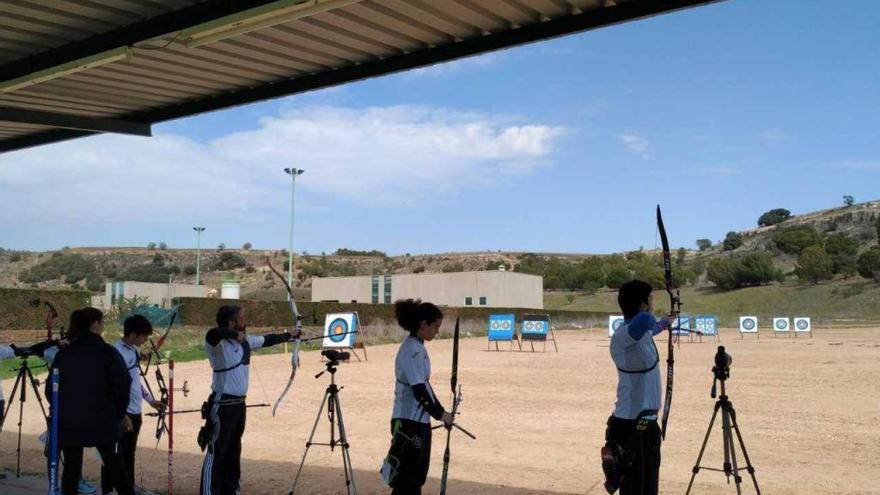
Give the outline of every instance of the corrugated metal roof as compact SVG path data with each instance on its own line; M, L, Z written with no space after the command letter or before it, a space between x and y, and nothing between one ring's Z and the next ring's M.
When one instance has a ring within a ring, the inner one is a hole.
M344 2L341 7L192 48L182 43L181 30L245 8L273 3L268 1L122 0L0 0L0 84L73 61L99 52L125 46L132 47L130 58L55 77L32 85L0 93L0 108L5 107L150 123L383 74L704 3L712 0L368 0ZM92 133L84 130L57 129L43 125L0 121L0 152Z

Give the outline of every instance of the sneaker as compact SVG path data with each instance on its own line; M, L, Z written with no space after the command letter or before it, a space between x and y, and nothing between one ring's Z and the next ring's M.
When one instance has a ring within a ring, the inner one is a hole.
M85 480L81 479L79 483L78 489L79 493L87 495L95 494L97 491L96 487Z

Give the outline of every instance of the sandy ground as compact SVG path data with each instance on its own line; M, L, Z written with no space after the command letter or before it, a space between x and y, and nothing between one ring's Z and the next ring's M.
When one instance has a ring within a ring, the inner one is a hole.
M880 494L880 329L817 329L813 338L787 339L763 335L742 340L735 331L722 331L722 337L734 359L728 390L764 494ZM453 436L449 492L483 494L604 493L599 455L606 419L613 405L616 376L608 354L608 339L598 331L558 331L560 353L488 352L484 338L462 340L459 378L464 394L460 422L479 437L475 442L459 434ZM250 409L244 443L243 493L287 493L329 378L313 379L322 368L317 352L303 353L303 367L277 417L271 417L271 408ZM358 489L361 494L388 493L377 472L389 443L388 425L393 391L393 360L398 345L369 347L369 362L342 364L338 377ZM714 343L683 343L676 353L675 393L661 471L661 493L684 493L712 411L713 401L709 396ZM198 414L175 416L174 493L197 494L201 459L195 438L199 425ZM297 493L307 494L344 493L340 452L313 446ZM256 358L252 367L251 403L273 402L289 376L289 358L283 354ZM148 488L165 491L167 463L164 438L161 450L153 450L155 420L147 419L142 436L139 469ZM195 393L188 398L177 397L177 408L198 407L207 390L210 373L206 363L178 364L177 384L186 379ZM35 436L41 430L33 399L24 410L23 470L38 473L43 466ZM429 343L434 370L432 381L443 402L449 404L450 339ZM0 467L14 468L17 417L11 417L0 439ZM701 471L694 493L736 493L720 473ZM425 493L438 492L445 432L434 436L433 462ZM721 430L716 426L703 464L721 468ZM328 439L328 423L322 415L318 441ZM91 457L85 473L95 479L99 468ZM8 395L12 384L6 380L2 385Z

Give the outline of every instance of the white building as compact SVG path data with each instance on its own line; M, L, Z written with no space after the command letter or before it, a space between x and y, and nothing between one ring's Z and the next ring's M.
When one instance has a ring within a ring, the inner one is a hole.
M106 282L105 287L105 295L92 297L92 305L102 309L109 309L121 299L127 299L136 296L146 298L148 304L157 305L164 308L171 307L171 300L176 297L208 297L209 288L203 285L196 286L190 284L137 282L129 281L119 281L115 282Z

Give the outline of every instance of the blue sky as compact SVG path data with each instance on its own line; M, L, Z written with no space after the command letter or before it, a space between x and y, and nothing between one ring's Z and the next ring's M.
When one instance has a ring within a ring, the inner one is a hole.
M851 0L833 5L818 0L730 1L428 68L158 125L154 139L103 136L0 156L0 247L33 249L91 245L137 246L162 241L175 248L194 245L193 225L204 225L203 245L239 246L248 240L257 248L281 249L287 245L290 183L280 168L295 165L308 170L298 181L295 250L316 253L341 247L384 250L392 254L492 250L607 253L655 246L654 205L661 202L672 245L693 247L696 238L721 239L727 231L751 228L762 211L783 206L797 213L838 206L846 193L861 201L880 198L880 2Z

